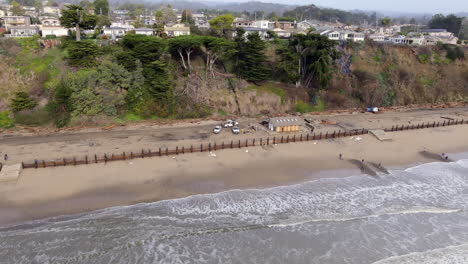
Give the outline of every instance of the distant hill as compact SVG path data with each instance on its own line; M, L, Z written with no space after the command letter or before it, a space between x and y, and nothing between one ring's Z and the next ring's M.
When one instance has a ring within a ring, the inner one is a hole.
M263 11L267 14L272 12L276 12L277 14L281 14L286 11L291 10L297 7L297 5L290 5L271 3L267 3L255 1L250 2L236 3L225 3L215 4L214 7L219 9L223 9L235 12L241 12L245 11L249 12L258 11Z
M320 8L314 5L308 5L306 6L300 6L292 10L285 12L284 16L297 18L295 20L311 19L336 22L335 21L346 24L360 24L365 21L369 23L373 23L376 19L369 15L364 12L356 11L345 11L337 9L327 8Z

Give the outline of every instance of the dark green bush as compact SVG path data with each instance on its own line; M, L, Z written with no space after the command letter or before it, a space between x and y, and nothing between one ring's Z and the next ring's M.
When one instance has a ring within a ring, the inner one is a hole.
M28 94L24 92L18 92L14 95L16 96L11 100L10 107L13 111L14 112L18 112L26 109L30 109L34 108L37 104L32 98L30 98Z

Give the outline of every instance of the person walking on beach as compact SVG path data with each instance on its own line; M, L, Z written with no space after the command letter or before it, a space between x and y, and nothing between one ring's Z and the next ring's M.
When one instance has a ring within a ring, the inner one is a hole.
M8 159L8 155L6 153L4 156L4 160L7 161Z
M340 152L339 157L339 159L342 160L342 154Z

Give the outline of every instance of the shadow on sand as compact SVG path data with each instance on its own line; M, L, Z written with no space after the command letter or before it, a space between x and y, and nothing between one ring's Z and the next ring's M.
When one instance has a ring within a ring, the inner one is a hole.
M379 178L376 171L370 166L364 162L364 163L359 160L353 159L348 159L347 161L354 165L360 169L362 173L369 175L376 178Z
M428 159L430 159L442 162L453 162L453 160L452 160L445 155L439 155L439 154L424 150L419 152L420 155Z

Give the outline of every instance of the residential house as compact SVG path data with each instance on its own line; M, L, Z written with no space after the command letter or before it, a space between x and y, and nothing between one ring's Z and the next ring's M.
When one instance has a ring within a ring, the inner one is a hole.
M60 26L60 20L56 18L48 17L42 17L41 16L40 21L43 26L51 26L55 27Z
M384 42L387 37L387 35L383 34L375 33L377 34L370 34L368 35L368 39L369 39L376 42Z
M190 35L190 27L185 26L184 24L174 24L176 25L168 26L164 26L164 32L170 37L174 37L186 35Z
M9 31L11 27L20 26L28 26L31 24L30 17L26 16L7 16L2 18L4 26L5 27L7 31Z
M317 25L312 22L313 21L306 20L299 22L296 24L296 28L300 30L307 30L312 27L316 28L314 27Z
M300 129L301 124L302 126L302 122L299 118L295 117L278 117L276 118L270 118L268 122L268 127L271 131L280 132L298 132Z
M249 21L241 20L240 21L236 21L233 23L235 28L242 27L242 28L249 27L253 27L253 21Z
M3 17L7 15L6 13L7 12L1 9L0 10L0 18Z
M252 26L253 27L265 29L271 29L274 27L270 26L270 21L268 20L255 20L257 21L253 21Z
M269 36L268 31L271 30L266 28L248 27L243 27L243 28L245 31L244 37L247 37L249 34L258 33L261 39L266 40L264 39L269 39L270 35ZM236 36L236 32L233 32L234 36Z
M320 35L327 36L329 39L334 40L341 40L364 41L365 39L365 34L363 33L352 31L331 30L330 30L325 30L320 33Z
M44 14L53 15L51 16L60 17L61 15L61 9L59 7L51 6L44 6L42 12Z
M31 37L37 34L39 34L39 28L36 26L26 25L28 26L25 25L21 26L10 26L9 28L10 34L7 35L7 37Z
M326 36L331 40L341 40L341 33L338 31L330 30L326 30L322 32L321 31L320 35L325 36Z
M147 28L141 27L143 28L136 28L134 29L135 33L135 34L146 35L151 36L149 35L154 35L154 30L151 28Z
M291 37L293 33L292 30L286 30L279 28L274 28L274 29L270 31L272 31L280 38L289 38Z
M103 30L103 34L112 37L112 39L119 38L125 36L127 30L125 28L119 27L113 27L111 26L110 28L106 28Z
M69 29L59 26L48 26L42 25L40 28L42 38L43 37L50 36L54 36L58 37L67 36L69 35Z
M122 28L126 31L134 30L136 28L129 22L125 21L123 22L112 22L110 26L110 28Z
M341 33L341 39L344 40L360 41L364 41L365 39L365 34L363 33L352 31L345 31Z
M279 28L285 30L290 29L294 29L296 25L296 22L294 21L276 21L272 22L269 22L273 24L268 27L273 28Z

